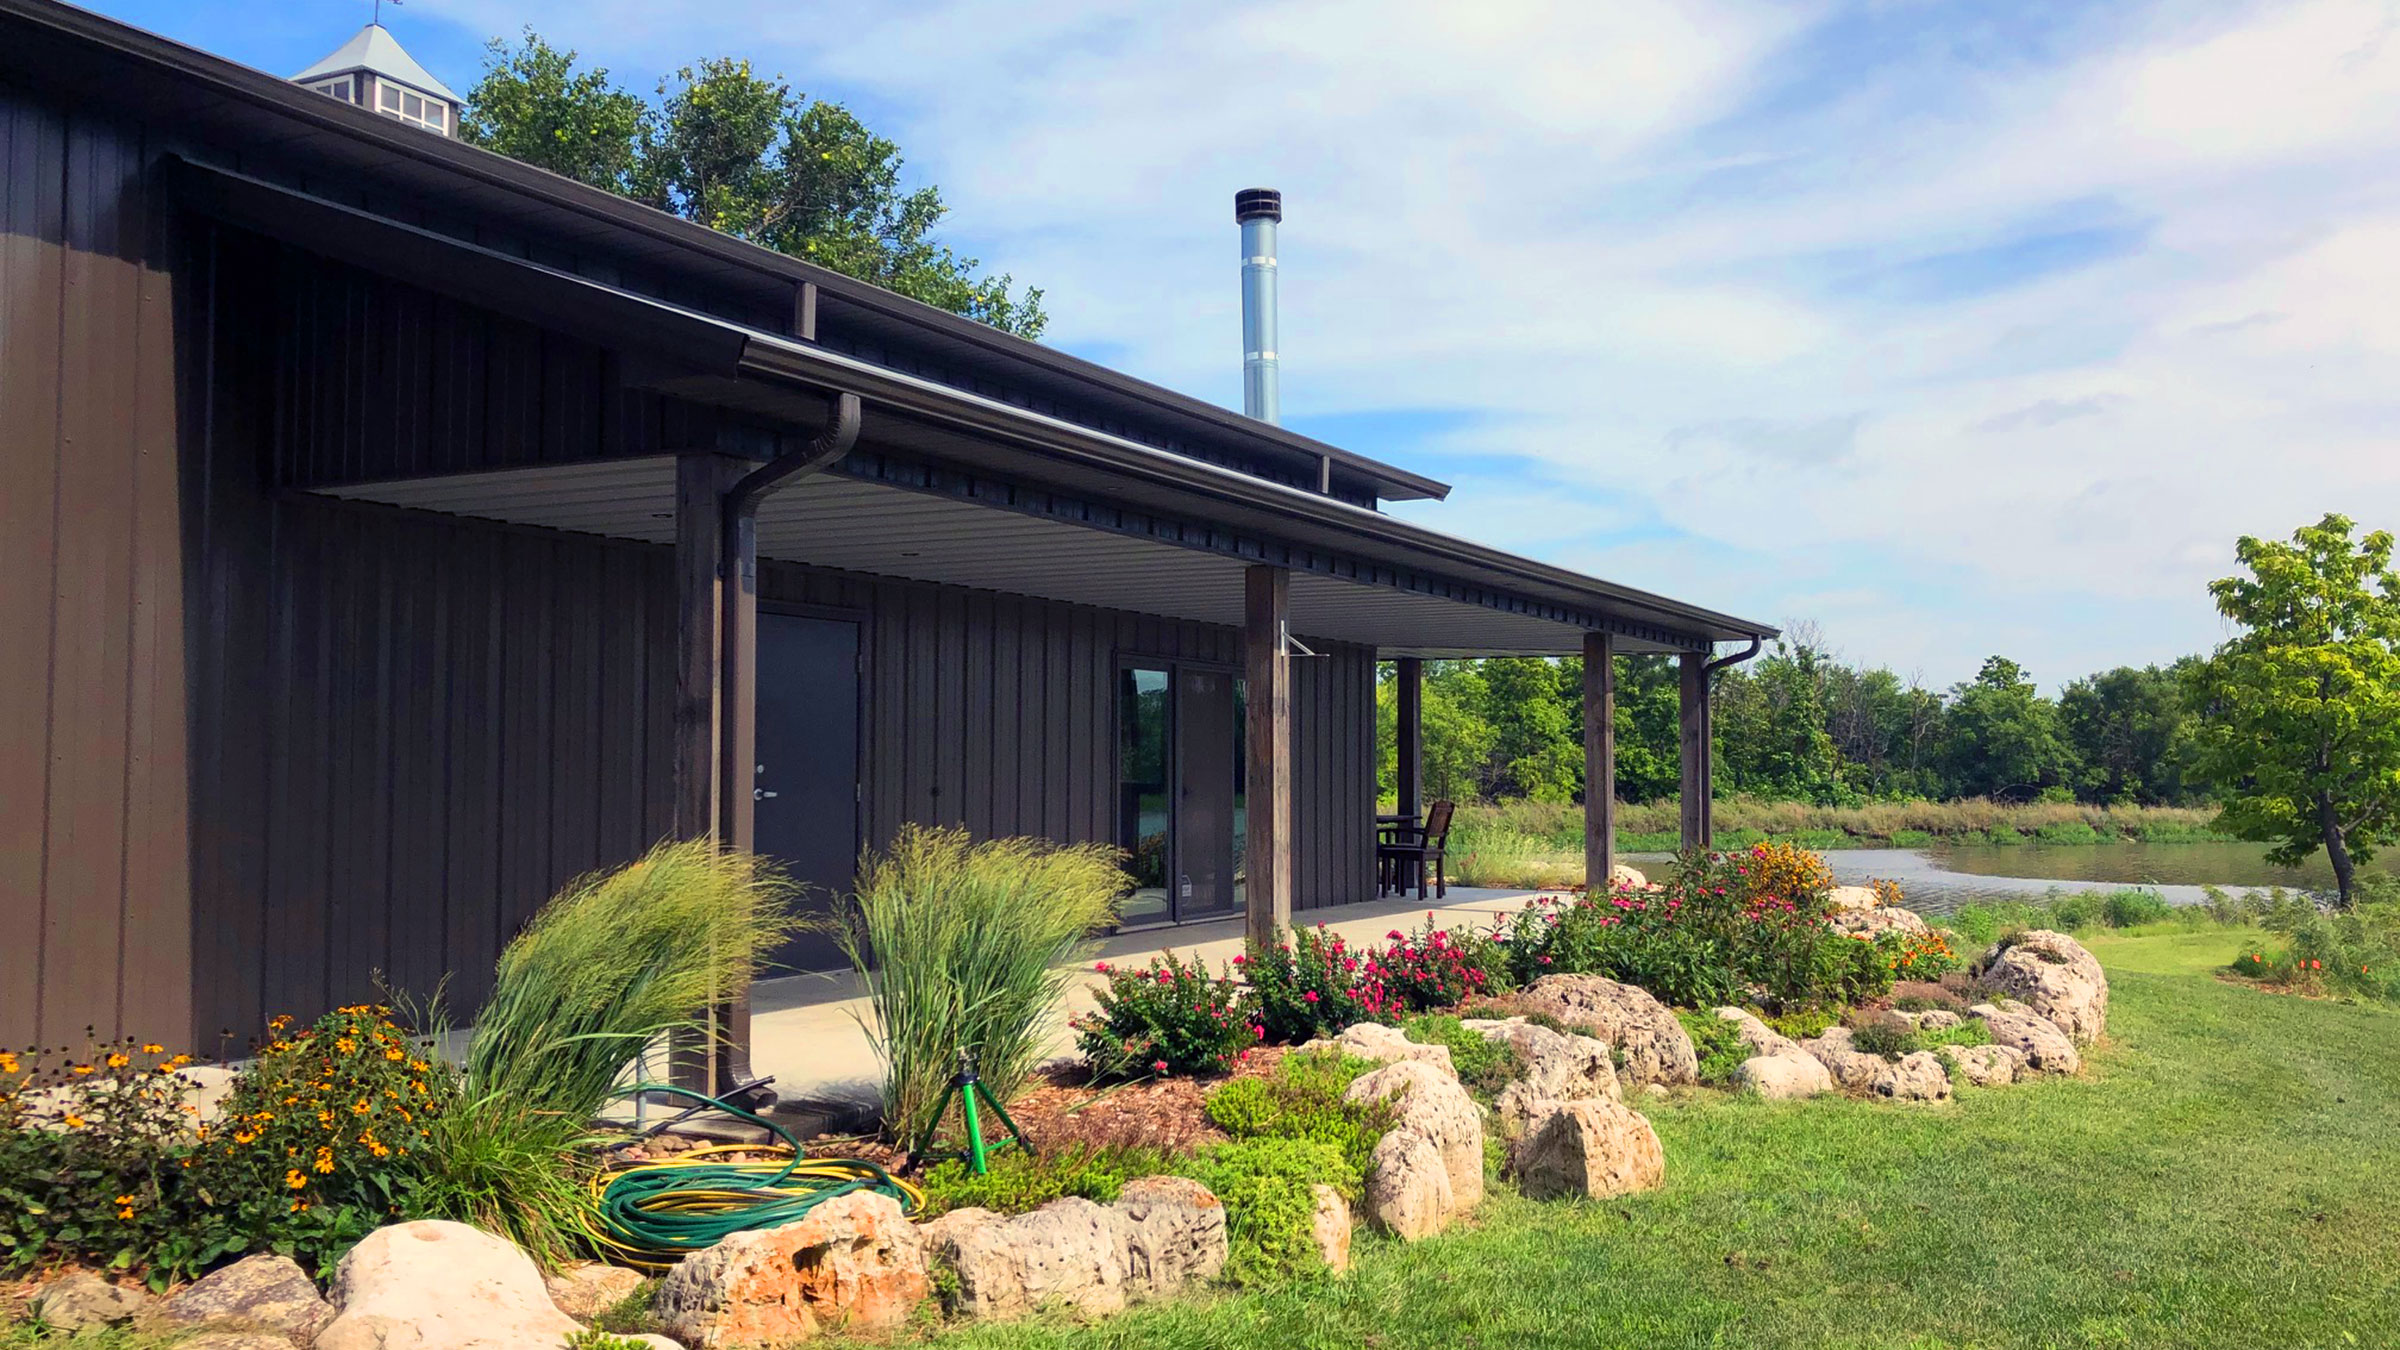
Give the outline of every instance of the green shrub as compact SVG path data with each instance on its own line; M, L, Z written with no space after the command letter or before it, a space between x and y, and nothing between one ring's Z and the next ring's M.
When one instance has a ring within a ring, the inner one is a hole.
M1738 1025L1710 1011L1678 1009L1676 1015L1690 1037L1699 1060L1698 1075L1702 1083L1714 1086L1730 1086L1736 1081L1738 1070L1751 1053L1740 1037Z
M1893 1060L1920 1048L1917 1031L1904 1022L1884 1015L1859 1019L1852 1027L1851 1044L1856 1051Z
M2008 825L1995 825L1987 831L1986 842L1995 846L2017 846L2027 842L2027 837Z
M1311 1235L1314 1201L1310 1186L1329 1183L1354 1202L1360 1196L1362 1171L1334 1146L1317 1140L1263 1137L1217 1145L1194 1157L1179 1170L1207 1187L1226 1206L1230 1249L1225 1278L1239 1284L1262 1284L1323 1268Z
M2057 898L2049 903L2047 917L2049 924L2060 931L2077 932L2091 927L2100 922L2104 914L2104 900L2088 892Z
M921 1183L927 1202L917 1217L928 1219L957 1208L983 1208L1007 1215L1028 1212L1061 1197L1074 1196L1105 1204L1115 1201L1127 1180L1173 1171L1175 1161L1160 1149L1075 1145L1034 1155L1014 1148L991 1155L985 1175L974 1175L964 1160L950 1159L928 1170Z
M478 1098L499 1092L515 1108L585 1121L598 1114L624 1066L663 1033L700 1029L694 1013L726 998L752 978L765 957L791 932L790 887L766 864L751 855L716 850L706 841L663 842L631 865L571 881L501 953L492 995L479 1012L465 1063L467 1083Z
M1080 1050L1102 1079L1223 1073L1233 1067L1264 1034L1264 1028L1244 1006L1240 988L1227 976L1210 977L1199 959L1186 963L1169 951L1142 968L1114 968L1103 962L1094 966L1109 982L1096 996L1096 1012L1070 1020Z
M1128 884L1114 850L1097 844L1066 847L1020 838L976 842L962 829L907 826L884 851L863 859L855 891L837 903L837 934L866 988L870 1014L860 1019L886 1070L882 1086L886 1129L912 1141L928 1126L963 1047L974 1051L983 1081L1003 1101L1019 1089L1041 1054L1041 1020L1061 997L1090 934L1108 922Z
M1932 846L1936 837L1928 831L1904 828L1895 830L1890 837L1890 844L1895 848L1920 849Z
M1449 1014L1426 1014L1410 1018L1402 1027L1405 1037L1421 1044L1446 1046L1450 1050L1452 1066L1463 1085L1480 1100L1488 1102L1524 1072L1524 1056L1512 1043L1487 1037L1465 1027L1459 1017Z
M2105 837L2089 823L2081 820L2072 820L2041 825L2034 832L2035 839L2043 844L2064 845L2095 845L2106 841Z
M1236 1079L1213 1090L1203 1103L1210 1121L1236 1139L1295 1139L1324 1144L1337 1150L1351 1168L1363 1172L1376 1144L1393 1123L1395 1108L1383 1101L1352 1103L1343 1100L1343 1094L1356 1078L1378 1067L1375 1062L1330 1051L1311 1051L1285 1056L1272 1075Z
M2101 917L2108 927L2123 928L2169 920L2175 916L2176 909L2155 891L2126 889L2109 893L2101 902Z
M1814 1039L1839 1020L1839 1015L1831 1009L1815 1008L1770 1015L1763 1019L1769 1027L1779 1034L1796 1041Z
M1918 1048L1930 1050L1945 1046L1969 1047L1992 1044L1992 1040L1988 1026L1981 1018L1964 1018L1958 1024L1944 1028L1919 1031L1917 1036Z

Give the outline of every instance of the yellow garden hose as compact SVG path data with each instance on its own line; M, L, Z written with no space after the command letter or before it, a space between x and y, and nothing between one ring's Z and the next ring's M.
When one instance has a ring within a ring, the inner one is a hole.
M709 1248L735 1232L793 1224L824 1201L863 1190L889 1195L912 1215L924 1204L923 1191L867 1160L843 1158L809 1158L787 1130L745 1110L686 1089L644 1083L627 1092L664 1091L689 1098L772 1131L783 1141L780 1145L723 1144L700 1147L670 1158L603 1172L591 1182L594 1204L588 1233L598 1250L615 1262L653 1272L667 1270L689 1253ZM748 1161L725 1161L731 1155L747 1155Z

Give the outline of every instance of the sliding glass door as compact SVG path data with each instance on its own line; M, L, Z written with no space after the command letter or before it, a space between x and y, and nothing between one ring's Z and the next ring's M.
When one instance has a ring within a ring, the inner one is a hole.
M1122 907L1121 922L1129 926L1223 917L1240 911L1243 899L1242 841L1246 833L1243 786L1242 681L1228 668L1199 664L1130 662L1119 668L1116 691L1118 731L1117 842L1127 850L1136 887Z

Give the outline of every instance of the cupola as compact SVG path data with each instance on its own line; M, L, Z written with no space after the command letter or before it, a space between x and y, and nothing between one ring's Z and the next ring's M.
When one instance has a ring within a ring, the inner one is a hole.
M460 98L414 60L380 23L370 23L335 51L292 78L295 82L316 91L441 135L455 136Z

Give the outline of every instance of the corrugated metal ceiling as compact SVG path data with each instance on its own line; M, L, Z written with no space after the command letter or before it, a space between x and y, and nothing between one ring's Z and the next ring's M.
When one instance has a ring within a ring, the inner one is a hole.
M1243 563L1221 555L826 474L801 481L764 501L758 516L759 552L765 557L901 579L946 583L1233 626L1243 623ZM443 476L326 489L332 495L396 506L663 544L673 543L674 459L656 458ZM1295 571L1290 581L1293 631L1299 636L1375 645L1384 655L1570 654L1581 651L1582 628L1437 597ZM1624 650L1654 650L1626 639Z

